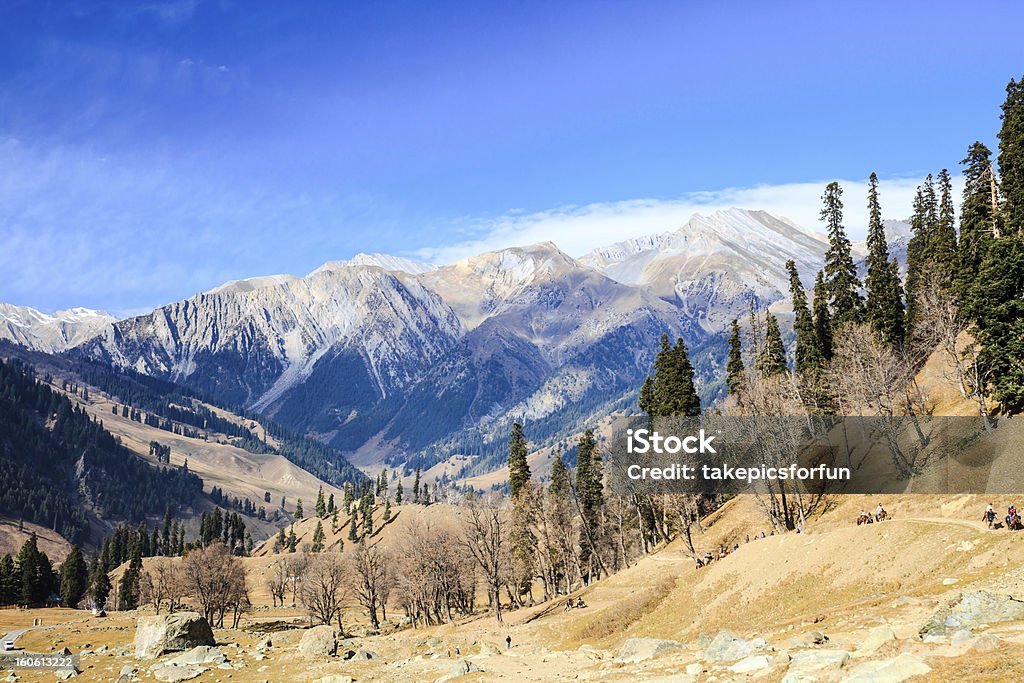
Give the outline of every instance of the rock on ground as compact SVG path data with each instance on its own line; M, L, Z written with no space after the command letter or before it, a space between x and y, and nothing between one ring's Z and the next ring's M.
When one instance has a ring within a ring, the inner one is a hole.
M322 625L306 630L302 636L298 644L297 649L300 653L308 654L334 656L337 651L337 641L335 632L333 627L326 625Z
M154 658L166 653L182 651L201 645L215 645L213 634L209 624L203 616L194 612L183 612L167 615L140 617L135 636L135 656L139 658Z
M850 657L848 652L841 650L809 650L793 653L786 675L783 679L783 683L789 683L815 679L818 673L838 671L847 663Z
M437 680L437 683L443 683L472 673L484 671L469 660L462 660L450 668L447 674L441 678Z
M865 639L857 649L857 656L864 656L872 654L889 642L895 641L896 637L895 633L891 627L887 625L883 625L871 629Z
M354 683L353 677L348 675L332 674L316 679L315 683Z
M192 679L197 677L207 670L206 668L198 665L186 665L184 666L164 666L157 668L152 671L152 675L158 680L167 683L175 683Z
M721 663L733 662L751 656L755 651L755 645L727 631L720 631L708 644L704 652L704 658L710 662Z
M211 646L197 646L164 662L164 666L182 666L192 664L222 664L227 662L227 658L218 648Z
M652 638L630 638L624 642L616 658L618 662L629 663L635 663L651 659L669 650L682 647L682 644L676 641Z
M765 655L752 655L730 666L728 669L734 673L749 673L761 670L767 668L771 665L769 658Z
M994 594L983 590L961 592L945 605L939 608L927 622L920 627L919 633L922 637L931 636L945 636L950 635L961 629L971 630L982 629L997 623L1024 619L1024 602L1007 595Z
M867 662L857 666L843 679L843 683L899 683L913 677L929 673L932 669L920 658L908 653L904 653L893 659L874 662Z

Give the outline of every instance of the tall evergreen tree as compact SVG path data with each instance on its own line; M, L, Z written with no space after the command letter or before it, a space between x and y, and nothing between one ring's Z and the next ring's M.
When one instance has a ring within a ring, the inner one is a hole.
M852 255L852 248L843 225L843 216L842 189L836 181L828 184L822 197L823 205L820 215L827 228L829 244L825 257L825 281L829 304L831 308L833 329L837 330L849 322L860 322L863 318L863 301L859 291L860 285Z
M0 560L0 605L9 605L16 604L20 595L20 578L17 572L13 559L9 553L3 556Z
M324 495L322 485L319 488L315 506L315 510L317 517L321 519L325 518L327 513L326 502Z
M948 289L952 283L957 260L957 243L955 210L952 197L952 187L950 174L947 169L942 169L939 173L937 179L939 190L938 212L933 235L932 256L943 286Z
M738 396L745 380L745 369L742 357L741 334L738 319L734 318L731 324L731 331L728 340L729 351L726 369L727 375L726 379L728 394Z
M1024 77L1019 81L1011 79L1006 88L1006 97L1002 106L1002 123L999 135L999 148L998 161L1000 176L1000 185L1003 204L1001 208L1001 225L1008 235L1016 235L1024 230Z
M965 184L961 206L960 228L956 272L956 293L961 301L970 304L973 298L975 285L981 265L994 238L997 215L993 208L992 191L994 184L990 150L981 142L974 142L969 148L966 157L960 162L964 167Z
M821 366L822 360L812 314L808 306L807 297L794 260L790 259L785 265L789 275L789 284L794 316L795 347L794 354L794 368L799 374Z
M517 421L513 423L509 444L508 466L510 490L513 498L517 497L530 480L531 474L527 458L527 443L523 431L522 424Z
M1011 414L1024 412L1024 294L1024 234L1019 232L993 240L981 268L977 282L974 309L977 316L978 338L982 346L981 358L991 380L992 395L1001 405L1004 412Z
M829 308L827 288L825 283L823 270L817 272L813 294L813 309L815 329L819 350L824 360L831 360L833 353L833 327L831 315Z
M324 550L325 534L323 527L322 522L319 518L312 537L312 546L311 548L312 552L320 552Z
M768 377L782 374L788 371L785 355L785 351L777 318L774 314L768 312L765 337L765 344L756 366L763 376Z
M890 345L895 347L901 344L905 336L902 291L895 259L890 260L878 193L878 180L876 174L872 172L869 178L868 208L869 214L867 244L868 248L866 286L867 291L866 318L876 332Z
M560 453L556 453L552 465L548 490L550 494L559 496L564 494L568 491L569 485L568 474L567 469Z
M101 609L105 609L109 595L112 589L111 583L105 567L103 567L101 563L97 562L92 566L90 586L90 597L97 608Z
M663 335L660 349L654 362L654 373L649 391L650 401L645 401L653 412L648 412L652 416L666 417L675 416L699 416L701 409L700 400L695 388L694 369L688 357L688 349L680 337L674 346L670 346L667 335Z
M89 582L88 569L78 545L74 545L62 564L59 572L60 580L60 594L66 606L73 608L77 606L87 591Z

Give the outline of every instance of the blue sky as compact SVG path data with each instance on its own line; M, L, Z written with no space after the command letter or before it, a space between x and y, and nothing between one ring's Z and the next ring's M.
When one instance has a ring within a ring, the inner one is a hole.
M674 228L693 207L757 203L811 225L821 183L847 179L851 232L859 231L860 182L874 169L888 183L888 217L905 217L913 185L924 173L956 165L970 142L980 138L994 148L1004 85L1024 71L1024 6L1016 2L445 3L163 2L56 2L7 0L0 9L0 300L49 310L79 305L126 313L178 299L232 278L280 272L307 273L324 261L377 250L446 261L479 249L544 238L574 253L641 232ZM587 221L600 214L600 230Z

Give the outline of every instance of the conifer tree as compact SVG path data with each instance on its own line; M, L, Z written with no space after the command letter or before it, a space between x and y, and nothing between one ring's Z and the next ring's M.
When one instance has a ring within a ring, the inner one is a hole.
M298 498L296 504L295 519L300 520L304 518L303 510L303 506L301 498Z
M349 529L348 536L349 540L354 542L358 540L357 521L357 513L354 509L349 522Z
M1000 403L1003 413L1012 414L1024 412L1024 295L1024 234L1018 233L994 239L980 269L975 295L977 318L978 338L982 346L981 361L991 379L992 396Z
M860 285L852 255L852 248L843 225L842 189L836 181L828 184L822 198L823 206L820 215L826 226L830 245L825 256L825 278L826 290L831 311L833 329L837 330L851 322L860 322L863 318L863 301L859 291Z
M297 537L295 533L294 522L290 528L287 540L288 553L295 553L297 549Z
M653 411L652 416L666 417L675 416L700 416L701 405L694 383L694 369L688 358L688 349L681 338L677 340L675 346L670 346L667 335L663 335L660 349L655 359L649 406Z
M10 605L14 604L18 601L19 593L19 577L16 570L13 559L8 552L0 560L0 605Z
M1000 176L1000 187L1003 204L1000 211L1002 227L1010 237L1024 231L1024 77L1019 81L1011 79L1006 88L1006 97L1002 106L1002 123L999 135L999 148L998 161Z
M799 374L820 366L822 360L812 314L808 306L807 297L794 260L790 259L785 265L789 275L789 283L794 315L794 330L795 334L794 367ZM781 335L778 342L781 344Z
M768 312L766 326L765 343L762 353L757 362L757 367L763 376L768 377L782 374L788 371L785 355L785 351L777 318L774 314Z
M745 381L745 369L742 357L741 334L738 319L734 318L731 324L731 331L728 341L729 350L728 355L726 384L729 395L738 396Z
M325 499L322 486L319 486L318 494L315 505L315 510L317 517L321 519L325 518L327 512Z
M587 429L581 437L578 445L577 460L576 493L580 508L583 528L580 540L580 562L585 568L587 580L592 579L599 573L600 561L596 552L601 532L600 524L603 505L603 478L600 455L597 450L593 430Z
M964 167L965 185L961 207L960 228L956 270L956 292L960 301L970 305L973 298L975 285L981 265L994 238L997 215L993 210L992 189L995 182L992 173L991 152L983 143L975 141L969 148L966 157L960 162Z
M91 573L90 596L96 607L100 609L105 609L112 587L109 577L105 568L98 562L94 562Z
M62 564L59 572L60 580L60 594L66 606L75 608L84 596L88 588L89 581L88 570L80 549L77 545L73 545L68 555Z
M816 277L813 293L814 298L813 309L815 329L819 350L823 359L827 361L832 359L833 351L833 325L828 303L828 295L823 272L819 270Z
M947 289L952 285L957 259L957 245L955 208L953 204L951 178L948 169L942 169L938 175L939 196L938 213L933 235L932 256L941 285Z
M403 502L403 498L404 494L403 487L401 479L398 479L396 486L396 491L395 500L396 504L401 505Z
M901 344L905 336L904 323L904 308L902 300L902 289L898 274L898 266L894 259L890 260L887 242L878 194L878 180L875 173L871 173L869 180L868 208L869 214L867 244L868 248L866 286L867 291L866 318L876 332L891 346L895 347Z
M420 500L420 476L421 472L419 467L417 467L413 486L413 504L419 504Z
M567 469L560 453L556 453L552 465L548 490L551 495L563 495L568 491L569 485Z
M509 444L508 466L511 495L515 499L530 480L531 474L527 458L527 443L523 431L522 424L517 421L513 423Z
M311 548L312 552L320 552L324 549L325 533L322 525L322 521L318 519L317 525L312 536L312 546Z
M383 514L383 519L384 523L390 522L392 512L391 511L391 503L390 499L385 499Z

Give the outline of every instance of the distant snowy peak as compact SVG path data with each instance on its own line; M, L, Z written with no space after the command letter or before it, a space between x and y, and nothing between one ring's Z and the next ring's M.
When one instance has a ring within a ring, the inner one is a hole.
M61 352L81 344L101 334L115 322L116 318L104 312L79 307L47 314L29 307L0 303L0 338L37 350L52 353Z
M360 253L350 259L346 260L329 261L313 271L310 275L326 271L332 271L346 268L362 266L378 267L386 271L401 272L417 275L429 272L437 268L433 265L428 263L393 255L376 253L370 254Z
M249 292L266 287L280 285L300 279L296 276L287 274L279 274L275 275L261 276L229 281L206 292L208 294L241 293Z

